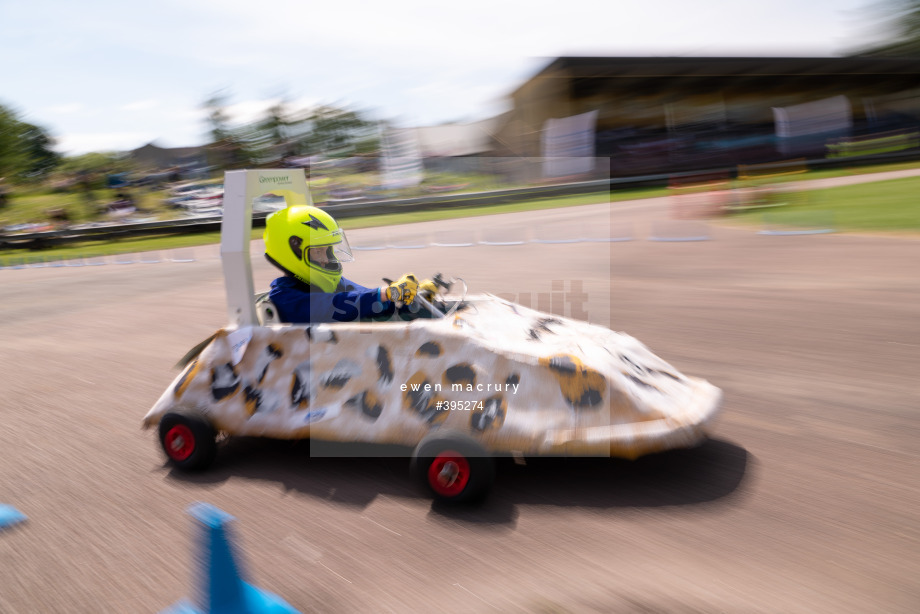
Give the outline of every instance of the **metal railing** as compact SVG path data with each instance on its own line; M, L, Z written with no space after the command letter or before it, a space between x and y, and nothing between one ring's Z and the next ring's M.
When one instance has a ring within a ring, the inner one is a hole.
M638 187L665 186L676 180L690 179L715 173L725 173L734 178L739 169L735 167L700 171L670 172L523 188L502 189L476 193L429 195L409 198L378 200L357 200L345 203L326 202L319 205L339 219L438 209L484 206L544 198L593 193ZM17 248L40 249L89 240L116 240L121 238L220 231L221 215L207 216L151 222L127 222L36 232L0 234L0 250ZM804 161L804 166L811 169L897 162L918 159L918 152L914 150L907 152L884 153L864 157L812 159ZM760 165L765 168L775 166L778 171L789 165L789 160ZM253 214L253 226L262 226L267 213ZM803 166L802 160L794 160L797 166Z
M486 192L445 195L431 195L411 198L380 200L363 200L345 203L326 203L319 205L338 219L436 209L472 207L543 198L590 193L602 193L609 189L611 182L607 180L593 181L534 187L498 190ZM0 249L18 248L39 249L90 240L114 240L131 237L220 231L221 215L207 216L149 222L126 222L35 232L0 234ZM253 226L262 226L268 213L254 213Z

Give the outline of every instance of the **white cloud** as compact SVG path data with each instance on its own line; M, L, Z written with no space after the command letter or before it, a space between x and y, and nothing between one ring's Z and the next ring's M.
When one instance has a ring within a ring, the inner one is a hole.
M481 119L499 114L507 109L506 96L508 89L504 83L476 84L475 79L462 80L442 80L425 83L408 90L405 104L407 110L412 112L414 126L438 123L444 121L458 121L463 122ZM434 114L431 109L438 109Z
M249 99L237 102L232 102L226 106L225 110L232 125L242 125L252 123L264 119L269 109L274 106L283 103L288 112L295 113L311 109L318 105L321 101L315 98L307 97L301 97L293 99L286 99L280 98ZM198 116L204 121L205 112L199 112Z
M57 139L56 150L66 155L78 155L90 152L117 151L125 151L137 148L145 143L155 140L157 135L147 132L101 132L99 133L70 133L61 135Z
M265 99L261 100L246 100L228 105L226 111L234 124L247 124L262 119L269 108L279 103L281 99Z
M121 106L121 110L130 111L145 111L153 109L161 105L159 101L150 99L146 100L141 100L129 103Z
M67 103L65 104L59 104L46 107L44 111L50 114L59 115L73 115L82 112L85 108L83 104L77 103Z

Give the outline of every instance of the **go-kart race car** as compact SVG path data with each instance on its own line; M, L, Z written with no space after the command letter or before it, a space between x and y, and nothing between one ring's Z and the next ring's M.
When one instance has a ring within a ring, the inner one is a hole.
M289 175L293 171L235 171L227 173L221 248L231 323L187 355L186 366L144 418L144 428L158 426L159 440L170 462L182 469L203 469L215 459L217 434L397 445L413 450L411 464L422 485L439 501L466 501L484 497L494 478L494 455L595 455L631 458L672 448L691 447L705 440L719 409L722 391L706 381L683 375L631 336L599 326L528 308L488 294L467 295L465 283L435 278L441 293L433 302L417 299L427 317L409 318L396 315L388 321L296 325L280 323L270 301L256 299L248 257L252 201L259 196L259 177ZM295 183L309 201L305 180ZM448 295L457 285L464 287L460 297Z

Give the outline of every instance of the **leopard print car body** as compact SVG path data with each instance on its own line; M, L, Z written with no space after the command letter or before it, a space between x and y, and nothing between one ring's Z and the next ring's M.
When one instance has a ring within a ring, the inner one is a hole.
M310 436L333 441L387 443L415 446L431 429L448 428L472 434L489 450L534 453L610 454L627 457L667 448L693 445L702 438L719 405L721 392L706 381L684 376L630 336L590 324L545 314L492 296L471 298L469 307L448 318L398 322L271 326L219 331L198 357L180 374L146 416L145 426L155 425L167 411L188 410L204 413L218 428L232 434L295 438Z

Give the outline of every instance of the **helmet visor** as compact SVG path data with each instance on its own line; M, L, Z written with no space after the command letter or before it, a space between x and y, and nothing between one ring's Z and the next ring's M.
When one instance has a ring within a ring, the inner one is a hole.
M314 239L314 245L306 250L303 254L309 265L331 272L339 272L343 269L341 263L354 261L350 246L344 233L340 228L322 237Z

